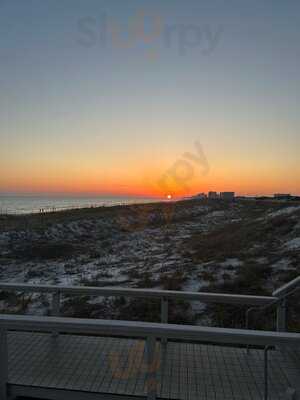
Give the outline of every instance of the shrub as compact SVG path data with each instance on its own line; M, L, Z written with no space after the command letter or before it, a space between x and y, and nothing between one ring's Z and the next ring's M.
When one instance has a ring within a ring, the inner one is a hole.
M70 256L77 252L77 249L72 244L59 242L60 243L50 243L39 242L35 243L31 243L18 250L15 251L16 257L31 260L52 260L61 258L65 258Z
M162 286L163 290L170 290L179 291L181 290L183 285L186 280L186 277L182 271L177 271L171 275L162 275L160 278L160 283Z

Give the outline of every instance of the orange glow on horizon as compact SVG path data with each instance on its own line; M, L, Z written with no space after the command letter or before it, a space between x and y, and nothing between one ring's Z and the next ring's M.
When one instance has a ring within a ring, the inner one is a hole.
M295 170L293 175L288 175L285 170L275 169L262 165L248 166L241 160L230 162L224 159L210 162L211 166L208 174L203 174L201 167L194 166L191 176L185 176L182 170L177 176L169 172L174 164L173 158L170 156L153 161L153 165L147 158L125 163L123 159L116 164L102 166L82 163L78 167L76 163L55 166L54 164L46 165L39 167L32 162L25 167L3 168L0 178L0 192L23 193L37 193L54 194L59 193L73 195L126 196L152 197L163 199L176 199L191 196L201 192L216 191L234 191L239 195L270 195L277 192L299 194L300 186L295 178L299 170Z
M167 186L168 191L154 183L144 182L130 182L126 185L117 183L102 185L95 182L79 182L75 184L71 182L58 185L51 182L37 182L29 184L1 185L0 192L22 193L57 194L57 193L69 195L84 195L107 196L150 197L161 199L165 198L169 200L187 197L194 195L201 192L218 191L234 191L239 195L271 195L277 192L285 192L295 194L300 193L300 189L295 184L294 191L285 185L278 185L273 180L259 182L249 181L217 180L209 182L206 178L205 180L191 183L189 187L182 187L175 184Z

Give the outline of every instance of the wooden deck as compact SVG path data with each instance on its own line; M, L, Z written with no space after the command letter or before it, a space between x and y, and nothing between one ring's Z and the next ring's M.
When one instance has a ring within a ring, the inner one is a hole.
M135 339L66 335L60 335L55 338L50 334L38 333L8 332L9 369L9 388L13 394L18 394L18 389L26 395L37 395L46 391L45 398L61 399L76 398L83 398L87 392L94 394L94 398L106 398L96 394L106 394L109 400L115 395L126 396L128 398L137 398L146 396L147 390L145 341ZM264 390L264 351L252 349L248 355L245 349L199 344L169 342L166 348L158 343L156 350L156 361L152 369L157 371L158 383L158 397L165 399L203 400L263 399ZM269 399L274 400L286 399L286 390L290 386L287 371L297 376L298 372L294 371L292 365L288 365L278 351L271 351L269 355L269 372L270 392Z

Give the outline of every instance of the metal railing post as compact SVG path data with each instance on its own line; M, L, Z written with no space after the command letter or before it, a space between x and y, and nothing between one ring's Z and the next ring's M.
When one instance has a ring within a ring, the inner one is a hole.
M277 331L280 332L286 332L287 328L287 302L285 298L278 303L277 310Z
M268 400L269 396L269 383L268 378L269 380L268 367L268 353L271 348L270 346L266 346L264 350L264 400Z
M59 317L60 315L60 303L61 295L59 291L55 292L54 292L52 296L52 303L51 316L55 317ZM58 332L57 331L53 331L52 334L53 337L57 337L58 336Z
M246 329L249 330L250 328L250 316L251 312L255 311L258 308L251 307L253 308L249 308L246 312ZM247 355L251 354L250 353L250 347L251 346L247 345Z
M0 332L0 396L1 400L7 400L7 393L8 373L8 358L7 337L7 332L5 329L1 329Z
M146 347L147 353L147 400L156 400L157 388L156 370L158 364L156 358L156 338L152 336L148 336L150 337L147 337Z
M169 304L168 303L168 299L166 297L162 297L161 302L161 323L168 323L168 308ZM167 339L165 338L162 339L162 344L165 345L167 344Z
M168 299L165 297L164 296L161 300L161 322L164 323L168 323Z

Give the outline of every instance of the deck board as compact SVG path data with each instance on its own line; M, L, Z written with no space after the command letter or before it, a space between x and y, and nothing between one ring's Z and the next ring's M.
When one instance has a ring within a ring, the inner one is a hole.
M9 384L42 388L71 390L75 391L136 396L145 396L147 391L145 342L143 340L64 335L53 338L50 334L21 332L9 332L8 337L9 359ZM158 396L163 399L182 400L255 400L263 398L264 380L263 350L251 350L248 356L245 349L199 344L169 342L166 348L158 343L156 350L159 361L157 365L158 389ZM285 363L287 362L279 353L274 351L270 353L270 400L283 400L289 383L286 371L294 367Z

